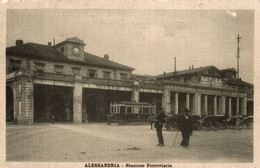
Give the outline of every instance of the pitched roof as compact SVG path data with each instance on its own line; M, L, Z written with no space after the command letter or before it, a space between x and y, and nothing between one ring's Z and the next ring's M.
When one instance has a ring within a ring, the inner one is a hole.
M250 83L244 81L240 78L238 79L230 79L226 81L229 85L240 86L245 87L246 86L250 87L254 87L254 85Z
M147 75L132 74L132 79L133 79L141 81L146 81L146 82L150 81L150 82L155 80L155 76Z
M78 61L69 59L59 52L54 48L51 46L44 45L35 43L27 43L18 47L16 46L6 48L6 55L8 55L26 58L33 59L48 61L55 62L59 62L72 64L85 65L101 67L115 69L128 70L133 72L134 68L117 63L97 56L89 53L85 52L84 57L85 55L85 62Z
M206 67L201 67L192 69L184 70L180 71L172 72L167 73L156 76L156 78L165 78L173 76L185 75L188 74L197 73L210 69L215 69L219 70L214 66L204 66Z
M225 69L221 69L221 71L229 71L236 72L236 69L232 68L227 68Z
M67 43L72 43L80 45L86 45L83 40L80 40L80 39L76 37L71 37L73 38L67 38L66 40L59 43L53 46L55 48L56 48Z
M132 74L137 77L150 78L155 76L150 75L146 75L145 73L145 75L139 74Z
M241 81L241 85L246 86L253 87L255 86L251 83L246 82L242 80Z
M120 64L113 61L111 61L107 59L102 58L89 53L85 52L84 57L85 55L85 60L86 64L90 64L94 66L105 67L107 67L115 69L132 70L131 71L135 69L130 67Z

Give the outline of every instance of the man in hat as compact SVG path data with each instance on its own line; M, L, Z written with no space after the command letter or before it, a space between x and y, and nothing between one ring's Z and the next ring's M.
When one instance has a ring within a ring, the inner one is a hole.
M193 121L191 115L190 117L190 113L189 109L185 109L183 112L183 115L180 116L180 130L182 133L182 138L183 138L181 143L180 145L186 148L188 148L189 144L190 136L192 135L193 125Z
M164 146L164 142L162 133L163 123L165 122L164 118L166 117L165 112L162 108L160 111L159 109L159 111L155 118L155 127L156 129L159 142L160 143L156 146L162 146L160 147Z

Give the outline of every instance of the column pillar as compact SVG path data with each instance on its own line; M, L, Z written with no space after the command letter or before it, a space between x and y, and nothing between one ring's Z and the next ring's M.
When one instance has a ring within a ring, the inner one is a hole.
M179 114L178 109L178 92L175 92L175 115L178 115Z
M135 102L139 102L139 89L136 87L134 87L132 93L132 99L131 97L132 102L135 101Z
M231 112L232 108L232 100L230 96L228 99L229 103L228 101L228 113L229 117L232 117L232 110Z
M164 89L162 100L162 107L164 108L165 112L166 113L170 113L171 109L170 102L170 90L166 89Z
M214 99L214 115L217 115L217 96L215 94Z
M246 95L243 99L242 113L242 115L247 115L247 99Z
M73 92L73 122L78 124L82 123L82 83L80 81L76 81L74 85Z
M194 96L191 97L192 105L191 110L190 108L191 113L195 113L195 111L196 105L195 107L196 101L195 102L196 97L194 93ZM200 102L201 102L201 101L200 100Z
M240 102L239 101L239 97L235 98L237 99L236 108L236 115L239 115L240 111L239 110Z
M186 109L187 107L190 111L190 94L188 92L186 95Z
M201 115L201 94L199 93L195 93L195 97L194 95L195 99L195 115Z
M204 112L207 117L208 114L208 96L206 94L204 97Z
M16 83L14 83L12 88L13 94L13 109L14 121L18 122L17 121L18 112L17 108L18 109L16 105L17 103L16 104L17 101L16 96L17 98L16 91Z
M222 114L226 114L226 96L222 95L222 99L221 97L222 103Z
M22 96L21 105L22 105L21 110L22 110L21 112L22 114L21 115L23 116L23 111L24 113L23 122L27 124L32 124L33 122L33 91L33 87L32 78L28 76L27 78L27 76L23 79L22 80L22 85L25 85L21 87L24 88L21 91Z

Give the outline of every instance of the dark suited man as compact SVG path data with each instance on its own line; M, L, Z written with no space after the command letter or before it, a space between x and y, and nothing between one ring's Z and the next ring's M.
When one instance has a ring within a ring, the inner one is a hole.
M183 115L180 116L180 130L182 133L182 138L183 138L181 143L180 145L186 148L188 148L189 144L190 136L192 135L193 127L193 121L191 115L190 117L190 113L189 109L185 109L183 112Z
M156 114L155 121L155 125L156 129L159 142L160 143L156 146L164 146L164 142L162 133L163 123L165 122L164 118L166 117L165 112L163 109L162 110L161 109L157 115Z

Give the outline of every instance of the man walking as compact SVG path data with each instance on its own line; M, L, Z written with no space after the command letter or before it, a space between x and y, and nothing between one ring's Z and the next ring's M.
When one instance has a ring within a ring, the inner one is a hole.
M181 143L180 145L186 148L188 148L189 144L190 136L192 135L193 125L193 121L190 115L190 113L189 109L185 109L182 116L180 116L180 130L182 133L182 138L183 138Z
M162 146L160 147L164 146L164 142L163 138L162 131L164 120L165 116L166 118L165 111L163 109L158 111L160 112L156 115L155 120L155 127L156 129L159 142L160 143L156 146Z

